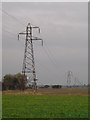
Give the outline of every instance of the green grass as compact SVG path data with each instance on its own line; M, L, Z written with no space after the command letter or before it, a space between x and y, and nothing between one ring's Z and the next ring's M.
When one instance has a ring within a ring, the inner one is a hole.
M0 92L0 120L2 116L2 94Z
M86 96L47 96L41 95L43 96L24 95L25 94L19 95L11 95L9 94L5 95L4 93L3 98L3 118L88 118L88 97Z

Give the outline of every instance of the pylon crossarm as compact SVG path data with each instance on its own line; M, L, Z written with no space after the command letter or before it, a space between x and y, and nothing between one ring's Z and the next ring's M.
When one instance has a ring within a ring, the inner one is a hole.
M25 35L27 33L19 33L20 36L20 34Z
M36 26L32 26L32 28L39 28L40 30L40 28Z
M35 37L33 36L32 40L43 40L41 38Z
M19 39L19 35L26 35L26 33L19 33L18 36L18 41Z
M37 28L39 33L40 33L40 28L36 26L31 28Z
M35 38L32 38L32 40L41 40L42 42L42 47L43 45L43 39L37 37L33 37Z

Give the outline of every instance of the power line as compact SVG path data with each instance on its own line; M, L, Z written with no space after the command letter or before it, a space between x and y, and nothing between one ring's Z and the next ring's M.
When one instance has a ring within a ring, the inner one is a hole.
M7 34L8 32L8 36L11 37L18 39L17 38L17 34L14 33L10 31L6 30L2 28ZM25 39L24 38L20 36L21 39ZM3 32L2 31L2 33L3 33ZM4 33L4 35L5 35L5 34Z
M47 46L47 50L44 45L44 50L48 57L50 61L50 63L51 61L53 65L54 64L56 66L55 60L54 62L51 56L51 54ZM10 31L3 29L5 31L14 37L16 37L16 34ZM46 43L43 44L46 45ZM49 52L48 53L48 51L49 51Z
M3 21L2 28L4 28L6 30L11 30L9 31L13 32L15 33L17 29L16 28L14 24L14 28L13 26L8 24L6 22L6 25ZM12 27L13 27L13 31L12 31Z
M57 67L55 59L51 57L53 56L51 52L48 48L45 42L45 46L47 47L44 47L45 52L47 55L49 59L52 63L53 64ZM20 21L15 17L4 10L2 10L3 13L15 20L19 23L23 25L25 24L21 23L21 21ZM5 31L11 34L14 34L8 31ZM33 24L33 26L34 26L34 25Z
M45 71L45 74L47 72L48 74L49 68L48 70L48 65L47 64L43 64L41 65L40 63L42 62L37 59L36 60L37 62L36 63L40 65L37 66L41 66L41 71ZM52 73L54 76L58 76L59 75L55 69L56 72ZM40 69L35 69L38 70L40 71ZM51 69L50 71L52 72ZM40 52L41 52L41 51L40 50ZM50 63L51 63L51 62L50 61ZM54 67L54 66L53 65L53 67ZM44 77L44 79L45 79L45 78ZM55 79L55 81L56 81L56 80Z
M18 35L14 33L3 28L2 27L3 30L11 35L11 34L15 36Z
M6 10L0 9L1 11L2 12L8 16L15 20L20 24L25 26L26 25L14 16L5 11ZM35 25L31 23L33 27L34 25L35 27ZM37 27L37 26L36 25L36 27Z
M54 56L46 43L47 42L44 42L44 46L45 46L49 54L52 58L55 64L57 63L57 62Z
M2 9L3 10L0 9L3 13L15 20L20 24L25 26L25 24L20 21L14 16L10 14L4 10Z
M44 51L53 65L56 67L57 67L56 62L55 63L47 49L44 47L43 46Z
M47 56L49 61L50 61L50 63L54 64L55 65L56 65L55 62L52 59L50 55L50 53L48 53L48 51L46 50L46 48L44 48L45 51L44 51L46 53ZM7 33L9 33L10 37L13 37L13 38L16 37L16 34L12 32L8 31L7 30L3 29L4 31L6 31ZM42 66L42 68L44 67L44 68L46 68L47 71L48 71L47 63L46 65L44 64L41 65ZM56 72L55 73L56 75L59 75L59 74L56 74ZM42 52L40 51L40 52ZM12 36L11 36L12 35ZM37 60L38 61L38 60ZM38 62L39 63L39 62ZM53 66L53 65L52 65Z

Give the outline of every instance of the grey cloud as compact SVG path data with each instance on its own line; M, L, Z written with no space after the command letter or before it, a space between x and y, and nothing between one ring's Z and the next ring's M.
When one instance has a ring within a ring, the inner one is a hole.
M14 73L21 70L22 66L24 47L24 41L25 43L24 37L21 37L20 41L17 41L17 34L22 31L24 31L26 26L28 22L30 22L40 27L41 29L41 33L40 35L35 32L35 35L42 37L45 42L53 55L49 53L55 64L51 61L50 60L45 52L44 48L42 48L40 43L34 41L36 70L39 80L38 82L49 84L53 83L51 84L57 83L66 84L66 78L65 74L68 70L72 70L74 74L74 76L78 76L79 80L85 82L83 83L87 83L88 79L88 68L87 64L88 56L88 10L88 4L86 3L3 3L3 10L7 11L9 14L14 16L25 25L22 25L17 21L7 15L3 13L3 74L10 73Z

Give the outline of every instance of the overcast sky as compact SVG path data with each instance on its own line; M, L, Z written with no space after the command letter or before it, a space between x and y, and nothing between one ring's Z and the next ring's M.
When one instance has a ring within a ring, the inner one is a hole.
M80 82L84 84L87 84L88 80L88 3L38 3L18 3L20 2L13 3L9 2L7 3L3 3L3 22L2 26L3 36L2 34L3 40L3 75L10 73L14 74L15 73L21 72L22 68L23 59L24 53L24 45L25 41L24 37L21 37L19 42L17 39L17 36L19 32L21 32L25 30L25 28L29 22L41 28L41 34L38 34L36 31L33 35L43 38L44 43L45 43L43 47L42 47L40 42L35 41L34 43L34 47L36 71L38 80L38 83L43 84L67 84L66 77L69 70L73 72L72 84L74 84L74 78L77 77Z

